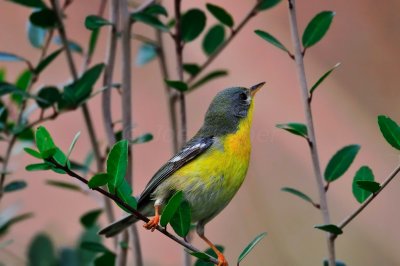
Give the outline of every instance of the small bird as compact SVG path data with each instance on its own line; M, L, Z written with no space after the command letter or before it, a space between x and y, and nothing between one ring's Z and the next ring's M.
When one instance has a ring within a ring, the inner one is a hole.
M159 224L162 208L176 191L182 191L186 201L190 204L192 221L197 224L196 229L197 233L215 252L218 256L218 266L227 266L228 263L224 256L205 235L204 226L226 207L238 190L245 178L249 165L251 148L250 131L252 122L255 93L266 83L263 82L249 88L241 87L234 87L223 90L215 96L206 113L203 125L194 137L174 156L161 167L150 180L138 200L138 211L148 216L155 215L143 226L149 230L154 231ZM114 236L138 220L134 215L130 215L102 229L99 233L109 237Z

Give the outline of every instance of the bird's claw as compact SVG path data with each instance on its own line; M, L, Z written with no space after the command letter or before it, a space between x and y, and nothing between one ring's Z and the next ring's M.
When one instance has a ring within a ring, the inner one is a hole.
M156 215L145 224L142 226L148 230L152 230L150 231L152 232L156 229L158 225L160 220L160 216L158 215Z
M219 253L218 256L218 265L216 266L228 266L228 261L227 261L222 253Z

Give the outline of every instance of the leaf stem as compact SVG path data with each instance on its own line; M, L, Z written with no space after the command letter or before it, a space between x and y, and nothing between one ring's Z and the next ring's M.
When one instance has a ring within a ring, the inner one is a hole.
M308 142L312 160L315 177L319 195L320 210L325 224L330 224L330 216L327 201L326 193L324 185L324 180L321 172L320 163L317 146L312 115L309 99L309 95L303 59L303 55L299 35L296 14L296 9L295 0L288 0L289 8L289 15L291 32L294 49L294 54L298 78L302 95L303 106L308 130ZM335 256L334 235L327 233L326 237L328 253L329 266L335 266Z

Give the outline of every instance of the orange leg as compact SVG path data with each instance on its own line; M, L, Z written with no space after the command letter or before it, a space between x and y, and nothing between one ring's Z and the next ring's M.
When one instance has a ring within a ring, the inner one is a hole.
M155 205L155 215L154 217L150 219L150 221L146 223L146 224L142 226L148 230L151 230L152 232L156 229L158 225L160 220L160 216L159 211L160 213L160 207L159 205Z
M216 253L218 257L218 265L216 266L228 266L228 263L226 259L223 254L219 251L211 241L206 238L204 234L200 235L199 235L213 250Z

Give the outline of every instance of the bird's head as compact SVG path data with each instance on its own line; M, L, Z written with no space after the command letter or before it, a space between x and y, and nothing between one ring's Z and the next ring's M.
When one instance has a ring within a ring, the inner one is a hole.
M210 105L206 114L204 123L199 133L206 135L220 136L223 135L236 132L236 131L241 120L250 118L251 114L251 109L254 97L257 92L266 82L262 82L249 88L241 87L236 87L224 89L216 95Z

